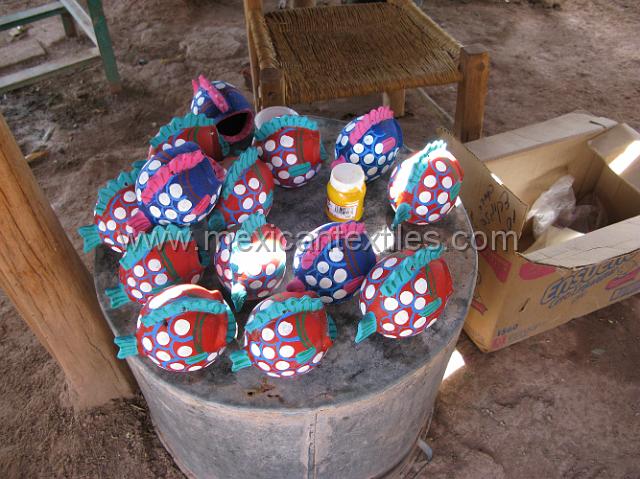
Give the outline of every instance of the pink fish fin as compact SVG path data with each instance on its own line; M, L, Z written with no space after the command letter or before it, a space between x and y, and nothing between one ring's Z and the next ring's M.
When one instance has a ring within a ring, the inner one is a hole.
M359 288L364 280L364 276L359 276L354 278L350 281L344 285L343 289L349 294L353 293L355 291Z
M204 75L200 75L199 80L200 86L206 90L210 98L216 106L222 113L226 113L229 109L229 104L221 93L210 82Z
M207 157L203 154L201 150L197 150L192 152L180 154L174 158L168 163L160 167L150 178L141 194L143 203L148 204L156 193L160 191L169 181L173 175L179 174L196 166Z
M286 289L289 292L301 292L305 291L305 287L301 280L300 279L296 277L287 284Z
M383 154L385 154L390 151L396 146L396 142L395 138L391 137L387 137L389 138L385 138L382 142L383 146Z
M334 160L331 165L331 169L332 169L336 166L343 163L346 163L345 157L341 155L341 156Z
M318 254L318 252L314 253L313 251L308 251L304 253L300 259L300 263L301 267L305 269L309 269L313 264L314 261Z
M227 172L218 162L213 159L211 159L211 164L214 171L215 176L217 177L220 182L223 182L226 176Z
M151 228L152 224L143 212L139 210L137 213L128 220L128 224L134 231L136 235L147 231Z
M366 133L371 127L388 119L392 119L394 114L388 106L381 106L376 109L371 110L370 112L364 115L357 123L354 129L349 133L349 141L352 145L357 143Z
M205 212L208 207L210 203L211 197L210 195L205 195L199 202L192 211L195 215L199 216Z

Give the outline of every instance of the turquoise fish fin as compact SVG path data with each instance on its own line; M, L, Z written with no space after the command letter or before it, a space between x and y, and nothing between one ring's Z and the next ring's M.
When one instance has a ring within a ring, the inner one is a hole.
M311 164L309 162L305 162L305 163L296 164L296 165L290 167L288 171L292 177L306 174L311 168Z
M230 353L229 356L232 362L232 372L236 372L241 369L251 366L251 362L247 352L244 350L238 350Z
M311 347L297 354L295 358L298 363L300 364L304 364L311 360L315 355L317 351L315 347Z
M234 307L235 311L240 311L242 308L247 297L247 293L246 289L243 285L239 283L235 283L232 287L231 292L231 297Z
M450 190L450 197L453 201L454 200L458 197L461 187L461 184L459 183L455 183Z
M337 328L335 322L331 316L327 314L328 332L329 337L334 342L337 337Z
M226 225L225 221L222 214L219 210L214 210L209 217L207 225L209 230L212 231L219 232L225 229Z
M407 203L401 203L397 208L395 214L392 224L392 228L396 228L399 224L405 221L409 218L411 206Z
M133 356L138 354L137 343L136 337L133 335L128 335L124 336L115 337L114 342L119 348L117 355L117 359L124 359L128 357Z
M132 301L126 294L121 284L117 286L112 288L106 288L105 293L110 300L112 309L118 308Z
M441 298L436 298L436 299L428 304L419 312L420 316L424 316L424 317L428 316L432 314L437 310L439 309L442 304L442 302Z
M97 227L94 225L88 225L80 227L77 231L83 240L83 251L85 254L89 252L101 244L101 240L98 231Z
M377 323L375 315L371 312L368 312L360 321L358 324L356 337L354 342L359 343L371 335L376 332L377 327Z
M207 357L207 353L203 352L185 359L185 363L190 364L194 364L199 362L203 360Z

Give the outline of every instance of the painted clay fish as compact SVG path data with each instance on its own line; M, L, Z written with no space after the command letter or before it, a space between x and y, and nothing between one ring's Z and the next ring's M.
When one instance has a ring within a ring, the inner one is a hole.
M232 301L236 310L241 309L245 301L263 298L267 296L278 287L284 277L286 265L286 240L279 228L272 224L267 223L264 215L257 213L247 218L235 231L224 232L220 235L214 260L216 272L220 280L227 290L231 293Z
M404 250L392 254L379 261L373 268L361 286L360 299L360 306L363 317L357 327L356 344L376 332L390 338L403 338L417 335L433 324L443 312L448 299L453 291L451 275L445 261L441 258L443 247L426 247L416 251Z
M248 148L236 159L231 158L223 162L223 166L227 166L227 161L230 161L219 199L208 220L210 230L219 231L241 223L251 215L258 212L267 216L273 203L274 185L273 178L265 163L258 160L258 151L254 148Z
M207 117L203 114L197 114L189 113L181 117L175 117L167 124L161 127L158 132L150 141L150 145L148 155L148 160L158 152L182 145L187 142L192 142L197 144L205 155L219 162L229 154L229 146L226 142L219 134L216 127L215 121Z
M235 86L222 81L215 81L211 82L201 74L197 80L192 80L193 92L193 97L190 108L191 112L196 115L203 114L215 122L216 128L222 139L229 145L231 154L238 154L252 144L254 133L254 112L249 102Z
M405 221L414 224L422 225L436 222L443 218L454 206L459 193L463 176L463 171L457 160L446 149L446 144L442 141L437 141L427 145L423 150L415 154L394 168L392 172L388 186L388 198L395 213L392 228Z
M306 117L286 115L274 118L262 125L260 129L256 132L255 141L260 157L267 165L272 172L275 184L287 188L297 188L305 185L316 175L326 157L317 123Z
M128 243L134 238L134 230L128 223L139 211L134 189L137 176L144 161L134 163L132 170L120 173L116 179L111 180L102 188L98 192L98 198L94 210L94 223L90 225L79 227L78 232L84 241L84 253L89 252L100 244L105 244L118 253L123 253L127 248Z
M301 243L294 256L294 278L287 286L287 291L312 291L319 295L322 301L328 303L338 303L346 300L354 295L376 261L376 257L365 229L364 223L352 221L342 223L338 222L328 223L315 229Z
M117 308L131 301L143 304L152 296L172 285L183 283L198 283L207 263L208 257L203 254L201 258L197 245L188 228L179 228L173 225L165 227L158 226L148 233L142 233L132 242L124 255L120 260L119 269L119 285L106 290L106 295L110 298L112 307Z
M374 180L387 172L395 160L398 153L403 144L403 135L399 124L394 118L393 113L386 105L372 110L368 113L353 120L347 124L337 138L335 148L335 160L333 165L348 162L359 165L363 169L367 183Z
M190 372L202 369L212 364L223 352L227 344L236 337L237 327L233 314L219 291L210 291L195 285L177 285L168 288L151 298L143 307L138 317L135 335L117 337L114 342L120 347L118 358L122 359L135 355L146 356L160 368L173 372Z
M330 316L326 313L324 305L314 293L289 293L277 294L259 303L250 314L245 329L243 340L243 349L230 353L233 372L252 365L272 377L281 378L291 378L306 373L317 366L333 343L337 335L335 324Z
M136 196L140 212L128 223L137 231L146 231L153 225L175 224L181 226L188 226L204 219L213 209L218 199L226 172L216 161L203 154L196 143L187 142L176 147L160 151L147 161L141 169L136 182Z

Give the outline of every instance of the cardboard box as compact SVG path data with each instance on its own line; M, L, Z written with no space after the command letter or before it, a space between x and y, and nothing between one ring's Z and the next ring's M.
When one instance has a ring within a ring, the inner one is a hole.
M608 119L577 112L537 124L462 145L445 132L450 149L462 164L466 175L460 193L475 230L484 233L488 239L512 231L507 247L490 245L479 251L479 274L472 305L464 329L482 351L494 351L626 298L640 291L640 135L628 126ZM609 226L527 253L527 238L531 236L531 223L526 217L531 204L561 176L568 174L575 176L574 189L577 199L594 191L606 208L609 218Z

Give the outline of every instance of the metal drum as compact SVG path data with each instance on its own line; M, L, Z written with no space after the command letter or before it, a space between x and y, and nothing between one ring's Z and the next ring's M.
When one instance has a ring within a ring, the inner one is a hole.
M451 247L451 235L458 230L470 237L471 227L463 206L459 204L446 218L430 228L402 228L402 233L436 231L447 244L446 259L454 279L454 293L438 321L421 335L409 339L393 340L376 334L356 346L354 340L360 314L357 297L341 305L328 305L328 310L338 325L338 338L319 366L308 374L292 380L267 377L254 367L231 374L229 358L224 356L205 370L184 374L165 372L146 359L137 356L127 359L149 406L153 422L162 441L184 473L193 478L367 478L383 476L405 462L431 415L437 392L467 313L476 279L477 257L473 247L458 252ZM324 210L329 169L327 164L310 184L295 190L277 189L269 222L294 233L312 230L327 221ZM138 305L129 305L117 310L110 309L103 290L117 283L117 256L105 248L98 248L96 255L95 279L100 300L111 327L116 335L133 334ZM387 229L394 216L386 197L387 175L368 185L364 220L374 245L393 249L399 242ZM333 151L332 143L343 125L339 121L319 120L327 151ZM241 328L255 303L250 301L236 317ZM203 283L208 288L220 288L210 267ZM292 248L288 253L288 271L281 288L291 279Z

